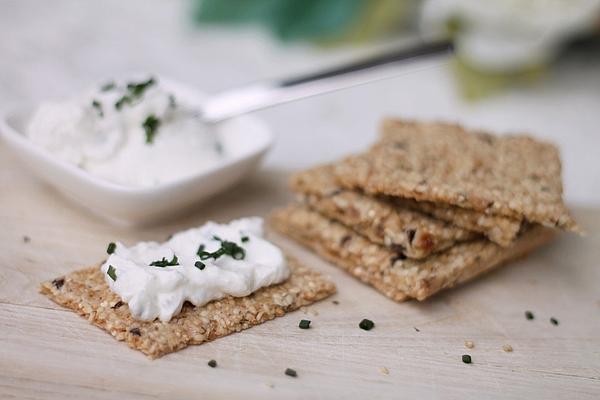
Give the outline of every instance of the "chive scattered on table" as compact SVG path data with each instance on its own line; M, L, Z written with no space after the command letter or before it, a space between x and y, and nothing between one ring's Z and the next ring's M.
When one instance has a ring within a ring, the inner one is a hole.
M525 316L527 320L533 320L534 318L534 314L530 311L525 311Z
M463 354L465 355L462 355L462 359L463 363L467 364L471 364L472 363L472 359L470 355L467 354Z
M209 361L208 362L208 366L209 366L213 368L217 367L217 363L216 360L212 359Z
M107 250L107 254L113 254L116 249L116 244L114 242L110 242L112 243L109 243L106 252Z
M551 323L556 326L559 325L559 321L556 318L552 317L551 316L550 321Z
M297 377L297 373L294 369L288 368L286 368L285 373L285 375L292 377Z
M302 319L299 324L299 328L302 329L309 329L311 321L309 320Z
M368 331L372 329L375 325L374 322L368 319L364 319L359 323L359 327L364 330Z

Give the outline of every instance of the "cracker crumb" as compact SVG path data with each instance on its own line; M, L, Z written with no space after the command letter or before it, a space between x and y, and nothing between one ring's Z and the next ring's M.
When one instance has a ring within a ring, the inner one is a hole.
M389 375L389 369L383 366L379 368L379 372L383 375Z
M464 343L465 347L470 349L474 348L475 345L473 341L469 340L466 340Z
M502 348L504 352L511 352L513 351L513 347L509 344L504 344Z

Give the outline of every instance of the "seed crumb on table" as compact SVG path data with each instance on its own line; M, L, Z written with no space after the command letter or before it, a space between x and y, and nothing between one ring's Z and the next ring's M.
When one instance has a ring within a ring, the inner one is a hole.
M471 349L475 347L474 342L470 340L466 340L464 343L465 347Z
M502 348L504 352L512 352L513 350L512 346L509 344L504 344Z

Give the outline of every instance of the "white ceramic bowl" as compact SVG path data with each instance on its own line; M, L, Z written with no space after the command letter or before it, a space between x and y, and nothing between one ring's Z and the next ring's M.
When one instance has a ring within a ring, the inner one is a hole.
M23 133L31 114L31 110L19 110L6 114L0 121L0 133L8 147L20 158L29 169L70 199L80 204L94 213L114 222L132 225L143 225L158 221L178 213L232 186L245 176L255 170L273 142L272 134L266 125L260 120L251 116L243 116L234 118L215 125L215 132L219 135L229 155L222 163L190 177L151 187L126 187L92 175L74 165L55 158L49 152L30 141ZM178 83L160 78L162 82L180 98L191 104L201 104L204 96Z

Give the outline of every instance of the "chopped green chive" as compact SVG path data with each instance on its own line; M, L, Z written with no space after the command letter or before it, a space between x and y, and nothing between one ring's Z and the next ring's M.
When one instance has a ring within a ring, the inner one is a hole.
M364 319L359 323L359 327L364 330L368 331L372 329L375 325L374 322L368 319Z
M200 245L198 249L197 254L201 260L206 260L210 258L217 259L224 255L228 255L236 260L241 260L245 258L245 250L234 242L223 240L217 236L213 236L213 239L220 242L221 245L219 249L213 252L209 252L205 251L204 245Z
M157 118L153 113L146 118L142 124L144 130L146 135L146 144L152 144L158 129L161 124L161 120Z
M139 97L142 96L146 89L155 84L156 82L157 81L153 78L155 77L151 77L147 80L139 83L131 82L127 84L127 88L131 95L135 97Z
M101 89L102 93L103 92L109 91L115 88L116 86L115 82L111 82L113 81L109 82L108 82L102 85L100 89Z
M116 244L114 242L110 242L112 243L109 243L106 252L107 250L107 254L113 254L116 249Z
M292 377L297 377L297 373L294 369L288 368L286 368L285 373L285 375Z
M98 100L94 99L93 100L91 104L98 114L99 117L103 117L104 115L102 105Z
M107 271L107 275L114 281L118 280L117 279L116 271L114 267L111 265L110 264Z
M194 265L197 268L201 270L203 270L205 268L205 264L204 263L200 261L196 261Z
M247 236L242 236L241 239L241 241L245 243L249 241L251 239Z
M172 261L168 261L164 256L161 260L154 261L149 265L163 268L169 266L175 266L179 265L177 256L173 255Z
M467 354L463 354L465 355L462 355L462 359L463 363L467 364L471 364L472 363L472 359L470 355Z
M216 360L212 359L208 362L208 365L213 368L214 368L218 365L217 364Z
M300 329L309 329L311 321L303 319L303 320L300 321L299 326Z
M529 320L533 320L534 318L534 314L530 311L526 311L525 314L526 319Z
M128 92L128 94L123 95L115 104L115 108L120 111L125 104L133 105L135 101L140 99L144 93L147 88L155 84L156 80L152 77L146 81L141 82L137 83L133 82L128 83L126 87Z
M559 322L556 318L552 317L551 316L550 321L552 324L557 326L558 324L559 326Z

